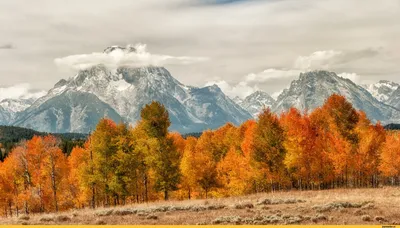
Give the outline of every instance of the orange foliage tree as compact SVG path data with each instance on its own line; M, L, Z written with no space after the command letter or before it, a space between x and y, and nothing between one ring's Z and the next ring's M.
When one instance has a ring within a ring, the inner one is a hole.
M269 189L273 191L281 188L285 175L285 170L283 162L285 157L286 152L283 144L284 142L284 131L280 124L277 116L270 111L270 109L265 109L259 114L258 118L257 125L254 131L251 153L251 163L254 168L254 187L256 192L265 191Z
M386 140L383 146L381 156L381 162L379 168L379 169L383 174L383 176L390 179L390 183L393 185L398 184L400 183L400 135L397 131L396 133L387 134L386 136Z

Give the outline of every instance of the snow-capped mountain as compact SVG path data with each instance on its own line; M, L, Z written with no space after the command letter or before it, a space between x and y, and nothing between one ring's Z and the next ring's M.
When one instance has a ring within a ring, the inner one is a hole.
M1 101L0 102L0 107L1 105L0 112L0 123L3 124L8 124L14 121L15 118L18 112L21 112L28 108L28 107L32 105L35 100L35 98L21 98L19 99L5 99Z
M118 122L122 120L119 114L107 104L103 102L94 95L90 93L81 92L72 90L66 90L56 96L50 98L37 106L33 106L18 114L17 119L13 125L19 126L45 132L54 132L58 133L69 132L76 132L87 133L94 129L100 119L106 116Z
M270 108L275 104L275 100L267 93L262 91L257 91L249 95L243 100L239 98L233 99L247 111L251 113L254 118L257 118L258 114L261 112L264 107L266 108Z
M400 85L394 82L389 81L385 80L380 80L380 81L374 84L366 85L364 85L364 89L365 88L376 98L380 101L388 104L387 102L390 98L395 90L399 88L400 86Z
M393 92L389 98L386 102L388 104L398 109L400 109L400 87L399 87L394 91Z
M61 80L44 96L35 101L33 105L18 116L15 124L21 126L31 125L36 130L56 132L73 131L83 132L94 127L97 121L83 122L89 125L95 122L92 126L72 127L78 124L73 122L79 115L69 118L72 123L55 127L61 117L66 119L64 109L72 110L75 106L86 107L90 102L81 105L80 100L71 102L69 107L57 108L63 112L60 118L49 118L48 116L58 116L47 102L52 100L52 104L58 106L57 101L66 96L69 91L95 95L92 99L98 98L102 102L108 105L125 120L133 124L140 118L140 112L143 106L155 100L161 102L168 110L172 124L171 129L184 133L200 131L210 128L216 128L228 122L239 124L246 120L252 118L250 114L230 99L215 85L202 88L198 88L184 85L171 76L166 68L153 66L136 68L126 66L115 69L110 69L103 65L98 65L81 71L73 77L67 80ZM131 52L137 50L130 46L126 48L114 46L105 49L104 53L111 54L115 52ZM52 123L40 129L33 125L31 119L42 119L47 117ZM109 109L104 107L99 113L103 113Z
M11 118L10 113L1 106L0 107L0 125L9 125L10 122L9 122Z
M241 105L243 101L243 99L238 96L235 97L231 99L237 104L241 106Z
M393 107L385 104L379 101L374 97L365 89L349 80L338 76L334 72L320 71L310 71L312 72L301 73L299 79L292 82L289 88L284 90L279 96L276 103L273 107L272 110L277 113L288 110L292 106L301 110L311 111L316 108L322 106L326 99L331 95L335 93L345 96L348 101L351 102L356 109L364 111L373 122L380 121L384 123L395 122L400 120L400 111Z

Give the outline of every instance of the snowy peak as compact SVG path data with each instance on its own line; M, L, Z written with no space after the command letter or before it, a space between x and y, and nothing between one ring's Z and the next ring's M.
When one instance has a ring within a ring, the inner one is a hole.
M93 127L97 120L91 120L90 115L99 116L92 113L101 113L114 111L127 122L134 124L140 119L140 112L143 107L153 101L158 101L164 105L169 113L172 125L170 129L184 133L196 132L219 127L228 122L238 125L244 121L251 118L250 114L225 95L217 85L200 88L185 85L174 78L166 68L151 66L142 67L122 66L115 69L104 65L97 65L81 71L67 80L61 80L43 97L39 99L29 108L19 115L15 123L20 126L31 126L36 127L45 126L49 132L55 130L59 132L72 130L84 131ZM134 47L130 46L125 47L115 46L106 48L104 52L110 55L117 55L143 51L145 47L138 45ZM56 104L56 102L65 100L70 97L77 99L84 96L84 101L69 102L67 106L59 104L55 109L47 104ZM29 119L35 119L35 122L44 123L41 118L47 118L54 122L63 122L60 126L55 123L37 125ZM91 101L99 103L109 105L110 109L104 105L102 109L97 111L90 105ZM77 113L81 113L86 118L80 117ZM73 113L75 118L67 117ZM84 111L75 112L84 108ZM73 96L67 95L73 92ZM45 129L38 129L45 132Z
M389 81L385 80L380 80L380 81L374 84L366 85L365 88L376 98L380 101L385 103L389 102L388 101L391 97L394 91L398 89L400 86L400 85L394 82Z
M128 53L132 52L136 52L137 50L134 46L130 45L125 46L127 47L122 47L117 45L113 45L113 46L108 47L102 52L105 53L109 54L113 52L114 52L118 53L116 52Z
M68 84L68 81L64 79L61 79L61 80L57 82L54 86L56 88L58 88L64 86Z
M399 86L396 90L391 93L391 95L387 101L387 105L388 104L400 110L400 88Z
M244 100L238 96L237 96L232 99L232 100L239 105L241 105Z
M0 102L1 109L0 112L2 112L1 117L2 115L0 122L3 124L7 124L7 125L13 121L16 117L17 113L21 112L25 110L31 106L35 100L35 98L29 98L25 99L21 98L22 99L5 99L1 101Z
M70 86L81 86L87 79L92 80L103 81L103 83L107 83L109 81L114 80L118 80L107 67L103 65L92 66L91 68L79 71L77 75L71 80L68 81L68 84L70 84Z
M1 106L6 110L11 113L15 113L23 111L29 107L35 100L35 99L31 98L33 99L5 99L0 102L0 106Z
M275 104L275 100L267 93L262 91L256 91L245 98L240 104L243 108L251 113L254 118L256 118L263 108L270 108Z
M60 94L49 99L44 102L37 108L30 108L18 115L18 118L14 124L23 127L46 132L64 133L67 132L88 133L94 129L100 119L106 117L110 118L117 122L123 120L118 113L107 104L98 99L95 95L88 93L70 90L66 90Z
M290 107L294 107L300 110L307 111L311 111L318 107L322 106L327 98L334 93L345 96L348 101L351 102L356 109L364 111L372 121L376 121L387 122L399 120L400 114L399 110L383 103L374 98L367 90L347 79L337 76L334 72L322 71L310 71L312 72L301 73L299 79L292 82L289 88L282 92L272 110L277 113L287 111Z
M276 101L267 93L262 91L257 91L253 93L245 98L245 102L246 100L253 101L251 100L257 101L261 101L263 103L267 103L265 102L272 103Z

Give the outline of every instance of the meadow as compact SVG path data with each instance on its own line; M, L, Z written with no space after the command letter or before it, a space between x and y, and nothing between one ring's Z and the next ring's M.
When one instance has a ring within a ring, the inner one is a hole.
M313 191L296 191L263 193L244 196L202 200L160 201L144 204L137 204L105 208L73 210L57 213L40 214L0 219L0 224L15 224L50 225L54 224L109 225L187 225L244 224L261 225L284 224L300 224L304 225L319 224L343 225L348 224L400 224L400 188L394 187L382 187L384 188L319 190Z

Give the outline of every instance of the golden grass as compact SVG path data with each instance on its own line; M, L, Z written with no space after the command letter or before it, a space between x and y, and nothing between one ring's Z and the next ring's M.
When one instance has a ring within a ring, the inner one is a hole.
M77 210L55 214L30 215L29 218L6 218L0 219L0 224L85 224L99 224L139 225L146 224L157 225L198 224L330 224L334 225L353 224L400 224L400 188L389 187L374 189L344 189L313 191L296 191L255 194L246 196L203 200L170 201L166 202L162 201L145 204L138 204L119 207L101 208L94 210L89 209ZM268 199L265 204L260 204L264 199Z

